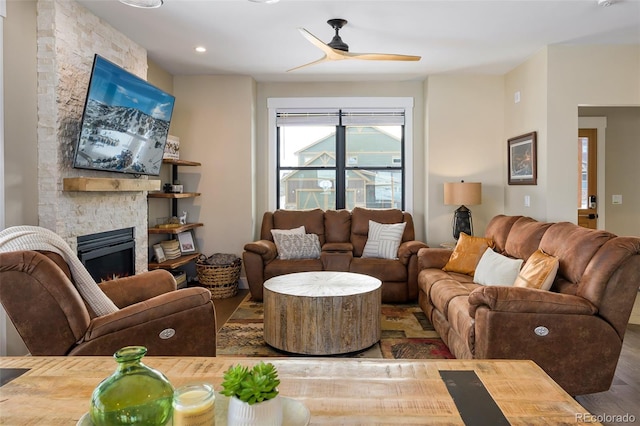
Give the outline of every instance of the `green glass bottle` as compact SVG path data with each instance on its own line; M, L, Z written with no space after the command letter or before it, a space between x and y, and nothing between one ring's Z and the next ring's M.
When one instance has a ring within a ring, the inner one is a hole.
M164 425L172 418L172 401L174 389L170 382L162 373L143 364L141 360L148 350L143 346L129 346L118 350L114 355L118 365L116 371L97 386L92 395L90 413L92 422L96 426L145 425L153 426Z

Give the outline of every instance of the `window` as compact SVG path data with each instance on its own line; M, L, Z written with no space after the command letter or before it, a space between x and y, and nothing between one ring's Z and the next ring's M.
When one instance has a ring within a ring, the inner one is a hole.
M270 145L275 160L272 167L274 177L270 182L273 207L283 209L351 209L355 207L408 209L410 205L410 187L407 183L409 158L407 154L407 120L407 108L384 105L379 108L352 106L338 108L286 106L288 99L269 99L269 106L273 135ZM314 99L307 99L306 105L313 105ZM365 105L377 105L373 100ZM319 98L319 102L326 102L326 98ZM388 102L389 98L379 98Z
M579 146L580 176L580 187L578 207L580 209L588 209L589 207L588 203L589 187L588 185L589 181L588 177L589 165L589 137L579 137Z

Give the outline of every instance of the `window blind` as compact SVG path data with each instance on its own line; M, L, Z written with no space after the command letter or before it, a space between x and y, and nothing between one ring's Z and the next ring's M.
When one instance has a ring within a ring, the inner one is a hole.
M339 125L339 110L335 109L307 109L299 110L276 110L276 126L291 125L324 125L335 126Z
M377 109L359 109L355 110L347 109L341 110L342 116L342 124L346 126L351 126L374 125L380 126L403 125L405 124L405 113L404 109L387 109L383 110Z
M292 110L276 110L276 126L291 125L322 125L337 126L341 123L345 126L358 126L371 125L380 126L405 125L405 113L404 109L337 109L315 110L303 109L296 109Z

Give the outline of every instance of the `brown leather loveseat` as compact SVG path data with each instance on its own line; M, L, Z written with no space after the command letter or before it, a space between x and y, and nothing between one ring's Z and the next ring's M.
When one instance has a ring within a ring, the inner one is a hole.
M539 249L559 260L557 273L549 291L523 287L483 285L475 284L471 275L442 271L453 251L440 248L421 249L419 255L419 304L456 358L495 359L532 359L572 396L609 390L621 350L624 335L640 283L640 237L618 237L608 232L583 228L568 222L544 223L527 217L498 215L488 224L485 236L493 241L494 251L508 257L526 260Z
M417 299L417 251L427 245L415 239L413 220L411 214L397 209L368 209L355 207L352 211L344 210L278 210L264 213L259 240L245 245L243 259L250 291L253 299L263 300L263 284L267 279L288 273L314 271L338 271L359 273L376 277L382 281L382 302L404 302ZM271 231L272 229L289 230L303 225L308 233L317 233L321 247L321 252L318 258L284 260L279 258ZM369 227L369 220L383 224L406 223L396 259L361 257L368 237Z

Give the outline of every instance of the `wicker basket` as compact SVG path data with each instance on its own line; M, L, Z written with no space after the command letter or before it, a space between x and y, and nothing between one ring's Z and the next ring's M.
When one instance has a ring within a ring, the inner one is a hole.
M237 294L238 288L238 282L242 264L241 259L234 255L230 255L217 253L207 258L202 254L196 262L196 269L200 285L210 290L213 299L221 299L231 297ZM221 263L225 259L229 259L230 257L234 259L229 263Z

